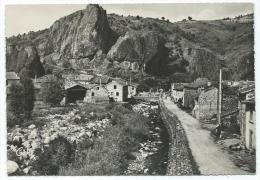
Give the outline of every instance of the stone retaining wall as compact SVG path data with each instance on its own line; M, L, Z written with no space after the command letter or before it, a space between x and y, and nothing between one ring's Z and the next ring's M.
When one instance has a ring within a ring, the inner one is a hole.
M176 116L167 109L162 101L160 99L159 104L161 111L161 116L169 134L169 144L168 163L166 175L192 175L196 174L196 175L200 174L200 173L191 153L185 132L180 122Z

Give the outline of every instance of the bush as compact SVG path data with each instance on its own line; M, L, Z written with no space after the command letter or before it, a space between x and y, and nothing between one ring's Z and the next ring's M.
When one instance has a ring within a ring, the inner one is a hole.
M57 175L59 171L60 167L66 166L67 165L72 162L72 161L74 157L74 147L63 137L59 137L49 143L49 147L45 148L43 153L41 153L38 160L34 162L33 167L33 169L37 171L40 175Z
M9 93L8 110L12 112L14 114L12 115L18 116L24 112L24 87L19 83L12 83L9 90L10 91Z
M138 114L134 113L121 105L115 106L106 106L105 108L111 109L107 112L112 114L112 120L116 122L114 125L109 127L102 133L105 135L100 138L96 139L93 146L88 139L77 147L81 150L76 151L75 160L69 165L65 167L60 167L59 175L118 175L123 174L127 167L129 159L129 154L134 151L137 151L139 147L139 143L148 138L149 130L146 118Z

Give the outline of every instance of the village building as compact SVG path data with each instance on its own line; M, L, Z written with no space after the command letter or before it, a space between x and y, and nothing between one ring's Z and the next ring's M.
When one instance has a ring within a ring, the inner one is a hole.
M14 72L6 72L6 85L8 86L13 83L16 83L20 81L20 77Z
M109 93L105 86L100 84L101 85L94 85L87 90L86 95L84 99L84 102L93 103L108 103L109 101Z
M81 73L82 74L71 74L63 75L63 77L65 80L74 81L81 84L90 84L91 80L95 77L94 76L89 74L85 74Z
M256 139L255 141L256 133L256 124L255 105L255 88L254 84L249 84L246 86L244 86L239 89L239 104L238 102L239 112L238 118L240 121L240 126L241 140L247 149L255 149L256 145Z
M172 83L171 86L171 96L172 98L175 103L179 102L183 102L183 98L184 92L183 93L184 85L183 83Z
M199 120L210 120L213 116L217 114L218 106L218 89L215 87L209 87L211 88L203 89L194 100L194 103L195 105L192 113L195 118Z
M126 97L131 98L137 94L137 86L139 85L135 84L132 83L128 85L128 96Z
M210 86L211 85L210 82L205 82L201 81L203 82L195 82L188 84L184 85L183 94L183 107L193 109L195 105L194 102L195 98L198 97L198 96L203 89Z
M118 78L117 78L113 80L109 83L108 83L106 87L109 93L109 97L113 99L114 101L119 102L123 102L127 101L128 93L128 86L127 82L122 80Z
M7 99L10 93L10 89L9 91L11 84L15 83L19 83L20 81L20 77L14 72L6 72L6 89Z

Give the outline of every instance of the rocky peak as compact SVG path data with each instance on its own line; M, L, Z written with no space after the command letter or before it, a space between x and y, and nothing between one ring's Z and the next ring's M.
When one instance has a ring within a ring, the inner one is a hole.
M107 19L106 11L100 6L91 4L86 7L86 9L78 11L68 16L62 18L56 21L52 26L50 32L50 36L53 43L54 51L62 54L61 58L82 58L89 57L91 60L99 49L106 53L109 50L113 43L112 31L109 26Z

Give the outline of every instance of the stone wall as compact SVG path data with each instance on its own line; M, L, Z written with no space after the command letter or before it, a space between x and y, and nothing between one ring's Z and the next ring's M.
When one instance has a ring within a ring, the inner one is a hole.
M163 102L159 101L159 103L161 111L161 116L169 134L170 142L169 140L168 164L167 171L166 175L192 175L196 174L196 175L200 174L200 173L191 153L185 132L180 122L176 116L169 111L167 109L164 105Z
M215 114L217 114L218 96L218 89L216 88L214 88L212 89L204 92L203 90L201 93L198 100L199 110L199 119L202 120L210 119Z

